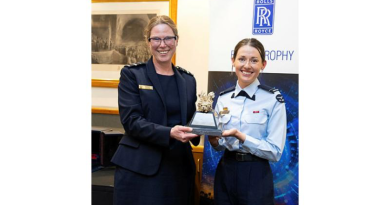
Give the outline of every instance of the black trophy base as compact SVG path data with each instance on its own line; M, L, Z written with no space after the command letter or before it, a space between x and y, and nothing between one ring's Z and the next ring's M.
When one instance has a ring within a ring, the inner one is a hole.
M193 133L199 135L217 136L222 136L222 131L218 129L214 129L202 128L196 128L192 127L193 129L191 133Z

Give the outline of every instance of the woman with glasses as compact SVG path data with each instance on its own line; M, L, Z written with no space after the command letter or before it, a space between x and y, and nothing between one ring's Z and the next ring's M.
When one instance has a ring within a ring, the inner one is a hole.
M259 83L258 77L267 65L265 58L265 53L263 45L256 39L252 38L248 38L240 41L235 47L231 65L235 68L235 73L238 79L235 86L220 93L215 109L220 125L223 130L222 137L209 136L209 141L216 151L220 151L225 150L216 170L214 188L214 201L216 205L237 205L241 204L252 205L273 205L274 195L273 177L270 166L269 161L278 161L281 157L284 148L286 137L286 127L287 121L284 100L279 91Z
M112 161L116 166L114 190L114 204L119 205L185 205L193 203L195 168L190 141L196 146L199 142L199 136L189 133L193 129L185 126L195 112L196 92L196 82L194 76L187 71L170 63L177 47L179 35L175 23L167 16L156 16L151 19L145 30L145 39L152 55L146 63L141 63L125 66L121 71L120 82L118 88L118 98L120 118L125 131L124 136L121 140Z

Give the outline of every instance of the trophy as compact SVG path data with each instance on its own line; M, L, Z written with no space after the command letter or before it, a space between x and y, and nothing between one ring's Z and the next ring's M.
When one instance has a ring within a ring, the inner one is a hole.
M214 113L212 109L213 98L215 97L214 93L212 92L206 95L203 91L200 95L199 93L198 96L197 110L194 114L193 117L189 123L189 127L193 128L192 133L200 135L221 136L222 136L222 131L218 128Z

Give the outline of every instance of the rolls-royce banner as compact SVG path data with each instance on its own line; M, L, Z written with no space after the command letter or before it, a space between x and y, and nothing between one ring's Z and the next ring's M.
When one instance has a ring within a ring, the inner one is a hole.
M298 204L299 193L298 178L299 135L298 130L298 17L298 0L212 0L210 4L210 44L208 92L215 92L214 108L220 92L236 84L237 78L232 69L231 59L235 45L244 38L255 38L263 44L265 49L265 58L267 65L264 71L259 77L260 83L279 89L285 100L287 116L286 142L281 159L277 162L270 162L274 183L274 201L276 205L286 204L291 205ZM207 205L214 204L214 177L218 163L224 152L216 152L210 145L206 136L205 140L200 199L200 205Z
M241 40L245 38L256 38L264 45L265 49L266 59L268 63L264 72L269 73L281 73L298 74L298 0L212 0L210 3L210 46L209 71L231 71L231 58L235 45Z

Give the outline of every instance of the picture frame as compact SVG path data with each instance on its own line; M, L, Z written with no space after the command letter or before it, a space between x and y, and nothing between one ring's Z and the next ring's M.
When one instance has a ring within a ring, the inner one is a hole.
M155 13L155 15L169 15L174 22L177 23L177 0L92 0L92 7L91 18L94 15L112 16L113 15L145 15L152 16L148 13ZM93 33L94 29L92 23L91 56L91 66L92 72L91 83L92 87L98 87L117 88L119 83L119 77L120 69L127 63L123 63L115 64L116 63L108 64L100 63L96 61L94 65L94 55L99 52L93 52L97 50L95 37ZM109 46L115 47L110 43L105 43L105 50L109 50ZM175 56L174 54L172 61L175 64ZM143 60L147 58L145 53ZM170 9L165 9L168 7Z

